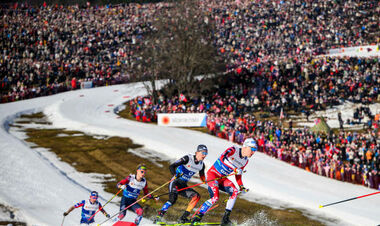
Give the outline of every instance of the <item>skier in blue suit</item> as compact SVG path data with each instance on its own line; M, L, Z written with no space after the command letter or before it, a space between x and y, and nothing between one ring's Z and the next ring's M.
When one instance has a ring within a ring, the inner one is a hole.
M93 222L94 224L94 217L92 217L99 208L108 219L111 216L103 209L101 204L98 200L98 192L94 191L92 191L90 195L90 199L88 200L83 200L80 202L69 208L70 209L62 214L66 216L73 210L77 208L82 207L82 209L80 225L92 225Z

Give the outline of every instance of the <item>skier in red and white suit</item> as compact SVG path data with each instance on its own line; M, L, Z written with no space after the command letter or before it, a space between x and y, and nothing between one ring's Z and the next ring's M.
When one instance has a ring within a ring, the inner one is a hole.
M243 186L241 173L242 174L243 170L248 163L248 159L252 156L257 149L257 143L253 138L248 138L244 141L242 149L237 146L233 146L224 151L222 154L208 171L207 174L207 179L208 181L235 173L236 180L241 192L247 192L248 190ZM231 196L227 202L225 212L221 224L223 225L227 225L231 224L229 217L232 209L235 203L239 190L235 186L232 181L225 177L224 178L212 181L208 183L208 188L210 195L210 199L203 203L200 209L198 214L192 219L192 222L198 222L202 219L203 215L207 212L209 208L217 202L219 198L219 189L226 192Z

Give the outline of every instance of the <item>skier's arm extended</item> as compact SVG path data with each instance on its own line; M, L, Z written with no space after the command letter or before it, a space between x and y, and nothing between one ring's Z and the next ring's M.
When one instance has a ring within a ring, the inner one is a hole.
M62 214L65 216L66 216L72 211L76 208L83 206L85 201L83 200L82 202L78 203L73 206L70 207L67 211Z
M118 189L125 189L125 185L129 183L130 177L129 175L127 178L126 176L126 178L122 180L116 185Z
M181 158L180 159L173 163L169 166L170 172L173 174L171 175L176 175L176 168L181 165L187 164L189 161L189 157L187 156L185 156Z

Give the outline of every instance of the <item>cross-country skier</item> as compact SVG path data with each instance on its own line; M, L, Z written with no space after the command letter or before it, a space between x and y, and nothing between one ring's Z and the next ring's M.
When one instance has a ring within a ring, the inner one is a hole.
M204 183L205 177L204 171L205 167L203 161L208 154L208 150L206 146L202 144L199 144L195 153L196 154L189 154L181 158L169 166L172 175L177 178L169 184L169 200L163 205L156 218L155 223L159 222L164 215L172 205L174 205L178 197L178 194L191 200L188 205L186 210L180 218L178 222L183 223L190 222L189 216L191 211L196 205L200 199L199 193L194 190L190 188L178 192L179 189L188 187L187 183L191 178L194 175L199 172L200 178Z
M83 200L80 202L69 208L70 209L62 214L66 217L70 212L76 208L82 207L82 209L80 225L92 225L93 222L94 224L94 217L92 217L99 208L108 219L111 216L103 209L101 204L98 200L98 192L94 191L92 191L90 195L90 199L88 200ZM88 219L91 218L91 220Z
M120 181L117 185L118 189L123 189L123 196L121 200L120 207L120 212L119 216L114 220L116 221L121 220L125 217L126 213L126 207L134 203L137 199L142 189L145 195L149 194L147 182L145 178L147 167L141 163L137 168L136 175L132 174ZM143 212L142 207L137 203L136 203L129 208L138 215L135 220L135 224L138 226L142 218ZM151 195L149 195L148 198L154 198L157 202L158 198L155 198Z
M243 186L242 179L241 175L244 169L248 162L248 158L250 158L257 150L257 144L255 140L251 138L247 138L244 142L242 148L234 145L223 152L223 153L217 160L212 167L208 170L207 175L207 180L211 180L225 176L235 173L236 180L241 192L247 192L248 190ZM203 216L211 206L217 202L219 198L219 190L221 190L228 193L231 196L227 202L225 212L222 220L220 225L230 225L232 224L229 217L234 205L239 191L232 182L226 177L221 179L215 180L208 183L208 188L210 195L210 199L203 203L199 211L192 220L192 223L200 222Z

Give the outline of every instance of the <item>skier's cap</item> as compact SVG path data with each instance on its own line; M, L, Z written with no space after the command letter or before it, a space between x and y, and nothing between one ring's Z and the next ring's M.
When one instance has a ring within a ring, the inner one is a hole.
M138 164L137 170L147 170L147 168L144 164L140 164L139 166Z
M244 147L250 147L252 151L256 151L257 149L257 145L256 141L252 138L248 138L244 141L243 146Z
M200 144L199 146L198 144L197 151L197 152L201 152L206 155L207 155L208 151L207 147L205 146L207 145Z
M92 191L90 195L90 199L91 198L97 199L98 197L98 192L94 191Z

